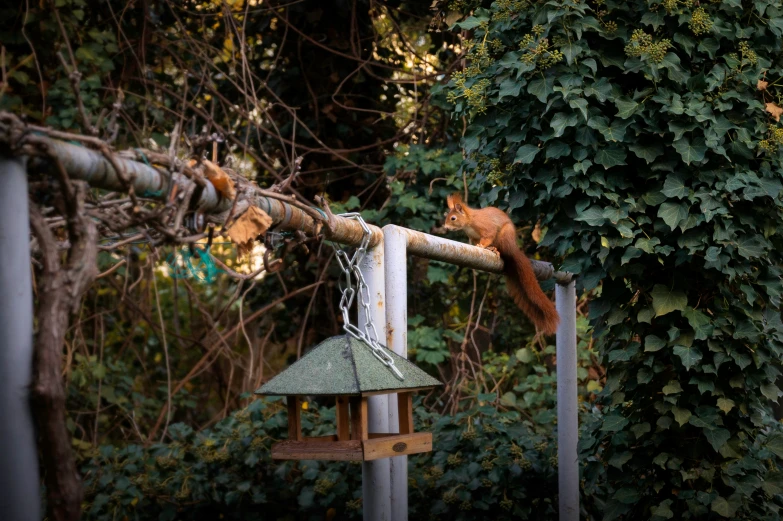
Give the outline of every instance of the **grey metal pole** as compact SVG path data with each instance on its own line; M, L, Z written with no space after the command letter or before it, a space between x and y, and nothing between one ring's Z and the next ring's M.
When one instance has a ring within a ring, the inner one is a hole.
M392 225L384 227L386 302L386 346L399 355L407 359L407 236L401 228ZM391 521L408 521L408 456L391 457ZM396 395L389 395L389 425L393 432L399 432L399 419Z
M578 433L577 372L576 304L575 280L565 285L556 284L556 307L561 320L556 334L557 378L558 461L559 493L559 521L579 521L579 466L577 453Z
M391 517L390 462L387 458L362 463L363 517L364 521L389 521ZM386 336L384 265L384 245L382 241L368 251L360 267L369 290L372 319L378 334L377 340L383 343ZM368 403L368 433L389 433L388 395L370 396ZM363 327L367 319L361 306L359 306L359 326Z
M0 297L0 390L0 448L0 491L0 510L5 521L37 521L41 519L39 490L40 486L35 433L30 404L29 390L32 380L33 348L33 304L30 256L27 182L25 165L21 159L12 159L0 148Z

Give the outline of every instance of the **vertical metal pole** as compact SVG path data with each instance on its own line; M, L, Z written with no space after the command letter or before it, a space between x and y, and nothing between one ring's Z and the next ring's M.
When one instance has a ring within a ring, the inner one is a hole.
M579 521L579 472L577 451L578 435L576 314L576 302L575 281L565 285L556 284L556 307L561 320L556 334L557 378L558 461L559 495L559 521Z
M385 226L384 231L386 290L386 346L397 354L407 358L407 237L402 229L395 226ZM391 521L408 521L408 477L407 456L391 457ZM389 425L393 432L399 432L399 421L396 395L389 395Z
M363 521L389 521L391 517L390 460L386 458L363 463L362 472L363 506ZM378 340L382 343L386 335L384 267L384 245L381 241L376 247L369 250L360 267L368 287L370 296L372 319L378 334ZM368 401L368 433L389 433L388 395L371 396ZM362 328L368 319L359 305L359 324Z
M23 161L12 159L0 148L0 448L0 483L0 510L5 521L39 521L41 517L40 508L38 464L35 433L30 405L29 394L32 378L33 350L33 306L30 255L27 180Z

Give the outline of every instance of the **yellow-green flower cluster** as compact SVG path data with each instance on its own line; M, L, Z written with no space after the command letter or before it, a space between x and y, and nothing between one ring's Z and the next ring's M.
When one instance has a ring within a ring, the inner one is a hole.
M650 60L656 63L660 63L665 56L667 51L672 45L670 39L663 39L658 42L654 42L652 36L645 33L643 30L637 29L633 33L629 44L625 48L626 55L633 57L641 57L645 55L649 56Z
M507 176L513 168L512 164L502 165L500 158L491 158L485 155L480 155L476 154L471 157L476 160L478 164L478 170L485 173L486 179L491 185L502 186ZM488 434L497 432L497 429L491 425L484 425L484 432Z
M168 469L176 467L178 463L176 459L170 456L159 456L154 459L156 463L160 468Z
M196 451L204 462L211 463L218 463L227 461L230 457L228 450L224 448L219 450L215 450L214 448L207 446L199 446Z
M679 10L678 9L679 4L685 8L689 8L693 6L693 0L663 0L662 4L668 13L668 14L672 14L675 10Z
M476 40L472 40L466 43L469 49L467 57L473 67L477 67L480 70L485 68L492 64L493 60L490 54L490 46L485 41L477 42Z
M493 4L493 8L497 11L493 15L493 21L504 21L509 19L530 5L529 0L498 0Z
M334 482L326 478L324 478L316 481L314 488L314 490L317 494L326 495L332 489L335 484Z
M505 46L500 39L496 38L493 39L489 41L489 46L490 50L494 53L498 53L502 51L505 47Z
M432 481L436 481L442 477L445 472L438 466L433 466L424 472L424 476L425 480Z
M467 71L461 73L457 73L453 76L453 80L458 91L452 91L447 94L447 101L454 104L459 98L464 98L468 106L480 113L486 112L486 89L491 85L491 81L485 78L478 80L470 87L466 87Z
M514 462L515 463L523 470L527 470L531 469L533 465L532 464L528 459L523 456L522 457L515 459Z
M359 511L362 507L362 498L360 497L345 503L346 509L350 511Z
M617 23L614 21L606 21L602 18L608 14L608 10L601 10L596 13L599 23L602 27L606 33L614 33L617 29Z
M758 57L756 53L752 50L747 42L743 41L744 42L740 42L739 46L743 61L747 60L751 65L755 65L758 61Z
M461 440L465 441L469 441L473 440L477 438L477 433L473 430L466 430L462 432L461 436Z
M480 6L481 2L480 0L452 0L449 4L449 8L454 11L465 13L472 11Z
M442 499L445 504L453 504L457 502L458 498L457 494L453 491L447 491L442 495Z
M700 7L693 11L691 18L688 24L692 32L697 36L709 32L713 26L713 22L703 7Z
M532 36L528 34L522 40L521 47L527 51L519 58L525 63L535 64L540 71L548 68L563 60L564 56L560 50L552 49L548 38L543 38L536 43Z
M456 88L447 94L447 99L450 103L454 103L461 98L465 98L468 106L482 114L486 109L485 105L486 99L486 89L492 84L488 78L479 80L469 87L465 87L468 80L479 75L494 62L489 52L499 52L505 47L499 39L493 39L488 42L472 40L465 43L469 50L467 56L469 64L464 70L456 73L451 77Z
M455 453L457 454L452 454L447 457L447 464L450 466L457 466L461 464L462 462L462 458L460 453Z
M783 128L776 125L769 125L769 137L759 142L759 149L772 153L777 151L783 144Z

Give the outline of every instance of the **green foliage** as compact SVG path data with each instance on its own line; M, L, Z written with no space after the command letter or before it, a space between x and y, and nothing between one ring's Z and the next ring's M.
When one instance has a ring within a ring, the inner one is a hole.
M181 423L170 426L172 442L164 445L86 448L79 453L86 491L85 518L98 521L121 519L155 520L188 519L266 520L321 519L332 509L336 519L361 519L361 465L347 462L272 462L268 453L272 443L287 436L286 412L282 400L257 400L209 429L197 432ZM521 420L519 412L500 412L485 404L452 417L431 413L419 405L414 412L418 430L432 430L437 441L434 453L409 457L410 514L413 519L555 519L556 487L556 446L551 437L533 433L529 422ZM322 435L334 432L334 409L310 403L302 415L302 428L307 435Z
M496 2L472 12L459 26L472 31L467 67L448 86L455 117L468 119L462 143L468 157L462 167L487 204L500 204L528 223L540 220L545 233L541 246L563 259L561 268L578 273L582 289L602 288L589 308L596 344L608 369L602 409L586 423L581 439L586 506L599 518L668 519L777 519L782 505L777 426L770 414L769 401L778 399L779 361L783 352L783 324L780 317L783 205L781 201L783 162L776 143L782 132L773 114L782 92L783 9L776 1L672 1L555 0L547 2ZM766 78L770 85L760 90L756 81Z

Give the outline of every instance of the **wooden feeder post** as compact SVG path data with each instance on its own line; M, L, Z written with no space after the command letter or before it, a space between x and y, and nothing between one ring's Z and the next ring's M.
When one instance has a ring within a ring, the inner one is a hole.
M272 445L272 459L289 460L371 461L391 457L432 451L432 432L415 433L413 423L412 398L413 392L434 387L442 384L407 360L392 353L396 367L404 374L404 381L397 377L374 357L369 346L354 337L346 335L329 338L315 347L299 360L259 389L255 394L287 396L289 438ZM336 418L335 435L304 438L301 429L302 396L334 396L336 401ZM400 432L368 433L368 398L382 394L396 394L400 421Z
M346 441L350 440L350 428L349 405L349 399L344 396L337 396L336 401L337 436L338 441Z
M301 399L297 396L288 396L287 399L288 423L288 439L300 441L303 439L301 429Z

